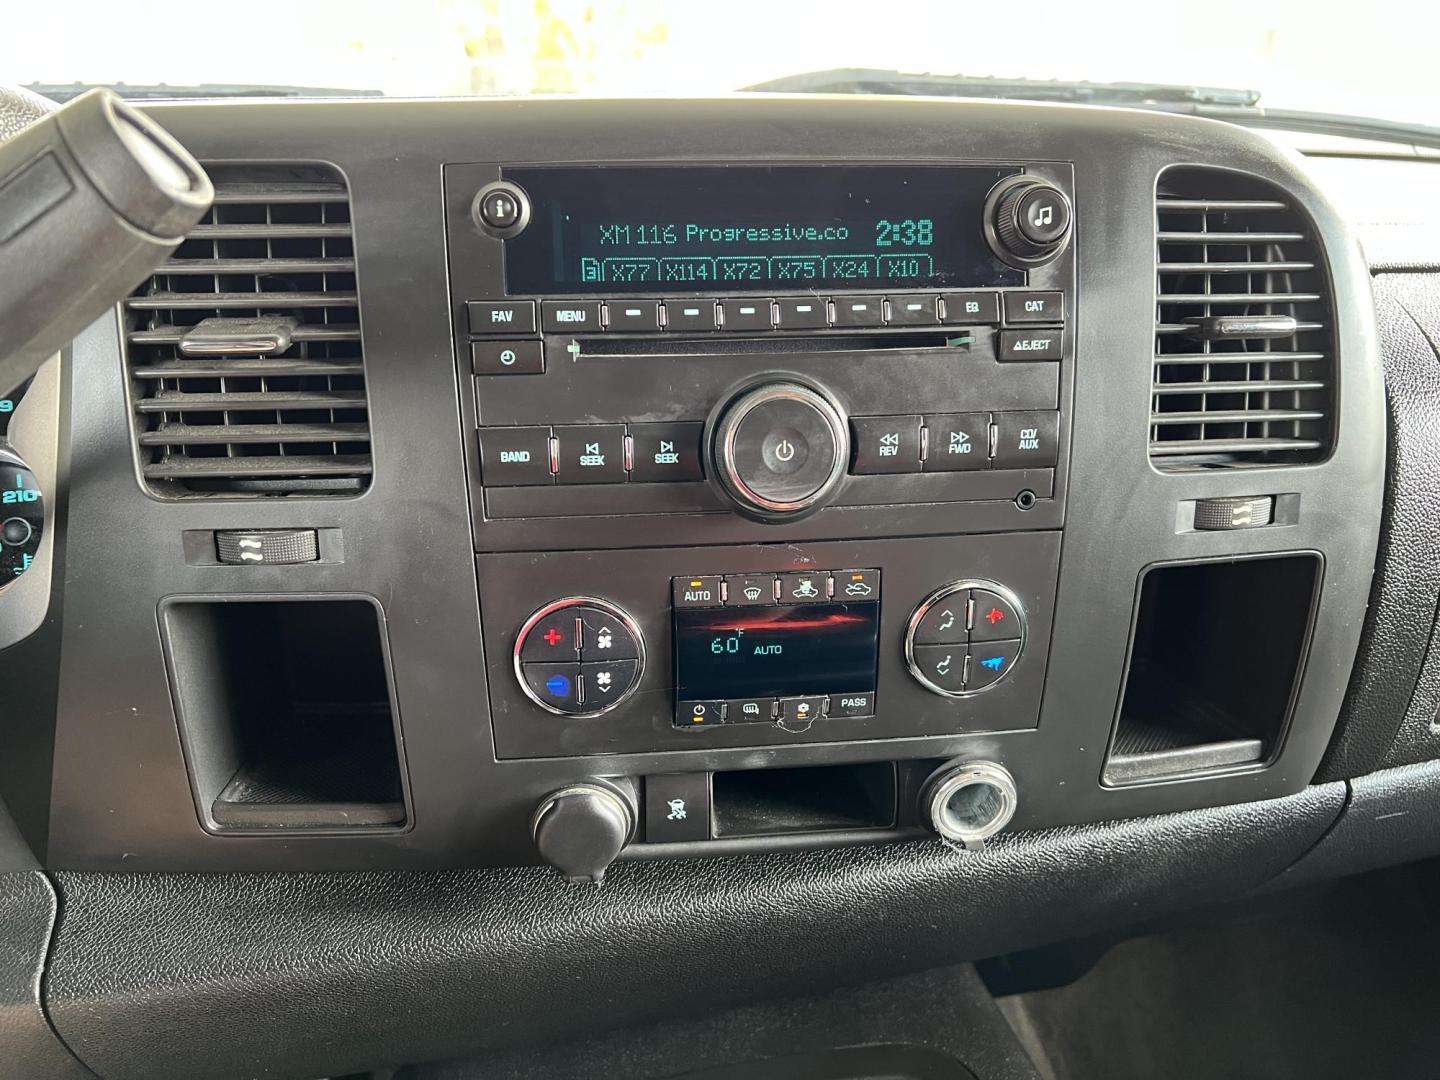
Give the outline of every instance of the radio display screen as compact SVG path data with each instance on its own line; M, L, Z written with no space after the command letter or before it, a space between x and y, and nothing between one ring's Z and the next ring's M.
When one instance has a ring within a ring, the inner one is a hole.
M532 221L520 235L505 242L506 281L510 294L766 292L779 295L787 291L988 287L1023 284L1025 275L1001 262L988 247L983 234L983 207L990 188L1019 168L923 166L718 166L684 167L506 168L503 176L528 191L532 205Z
M872 603L833 603L729 609L678 609L673 613L677 700L706 700L747 697L867 692L876 690L880 604Z

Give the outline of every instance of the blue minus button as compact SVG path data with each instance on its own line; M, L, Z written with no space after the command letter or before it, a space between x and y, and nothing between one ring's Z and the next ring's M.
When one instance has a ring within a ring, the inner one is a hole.
M562 674L556 674L551 676L546 680L545 687L552 695L558 698L568 697L573 683L570 678Z

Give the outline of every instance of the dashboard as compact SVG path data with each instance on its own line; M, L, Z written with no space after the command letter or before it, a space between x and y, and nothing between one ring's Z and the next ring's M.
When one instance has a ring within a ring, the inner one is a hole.
M1379 767L1429 760L1432 736L1406 724L1436 605L1427 585L1386 569L1398 438L1418 428L1388 412L1383 375L1395 346L1424 355L1360 248L1356 230L1299 158L1252 131L1184 117L1064 106L753 97L746 100L194 103L148 109L208 168L217 205L164 265L0 414L0 627L10 699L24 707L0 780L19 834L77 902L59 947L94 948L105 896L141 913L173 882L208 882L176 904L197 919L228 902L207 891L315 874L317 894L275 900L297 927L338 897L321 871L378 874L377 921L471 902L500 938L534 902L576 932L645 910L671 885L727 923L763 918L723 884L727 866L834 898L857 878L867 906L889 895L1019 865L996 899L1023 893L1056 850L1074 882L1041 890L1053 904L1132 872L1131 852L1178 844L1169 868L1114 897L1127 910L1162 907L1159 877L1197 891L1256 886L1306 854L1340 813L1344 784ZM58 960L54 1014L79 1044L107 1045L83 1012L95 992ZM537 864L615 890L567 900ZM968 950L1012 944L1000 925L957 933ZM738 999L766 965L747 957L721 993ZM402 869L446 885L423 899L384 873ZM1399 648L1413 672L1389 701L1385 670ZM656 961L691 948L668 922ZM262 1039L247 1029L224 1052L254 1056ZM239 949L249 910L216 932ZM1404 762L1392 750L1397 730L1421 732ZM556 988L541 971L520 995L537 1001ZM178 969L206 968L181 944Z

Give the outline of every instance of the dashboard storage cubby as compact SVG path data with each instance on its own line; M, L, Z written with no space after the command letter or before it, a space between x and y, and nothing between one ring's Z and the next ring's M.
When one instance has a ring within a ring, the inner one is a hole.
M388 675L381 611L372 600L361 598L310 600L188 598L166 602L161 613L177 715L199 813L206 829L215 832L403 827L407 821L395 705Z
M1308 646L1320 576L1319 555L1304 553L1283 556L1167 565L1150 568L1142 578L1127 675L1117 724L1104 771L1104 783L1117 786L1257 764L1272 758L1284 735Z

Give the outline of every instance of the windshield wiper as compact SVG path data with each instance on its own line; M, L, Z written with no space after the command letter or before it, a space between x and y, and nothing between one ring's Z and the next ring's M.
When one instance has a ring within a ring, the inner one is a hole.
M959 97L1117 106L1187 114L1226 121L1240 125L1440 148L1440 127L1339 114L1261 107L1259 91L1152 83L1011 79L926 73L905 73L894 69L840 68L791 75L741 88L745 91L808 94L844 94Z
M239 84L155 85L116 83L86 83L77 82L68 84L34 83L26 85L27 89L62 104L98 86L104 86L127 100L162 100L253 97L278 98L345 97L367 97L384 96L382 91L345 88Z

